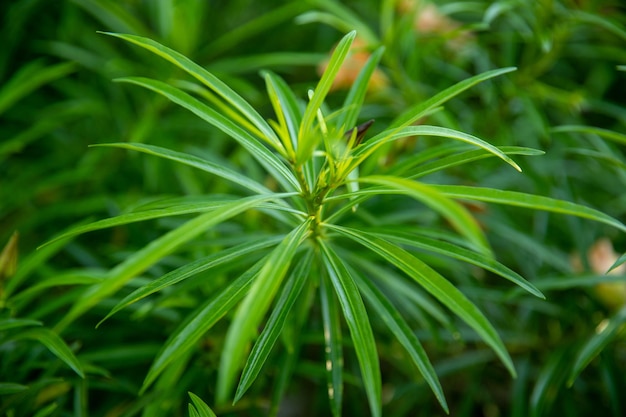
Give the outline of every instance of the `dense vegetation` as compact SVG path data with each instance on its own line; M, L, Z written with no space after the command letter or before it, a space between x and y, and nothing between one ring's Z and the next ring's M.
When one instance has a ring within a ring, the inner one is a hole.
M0 364L0 414L10 416L255 416L259 415L488 416L622 416L626 411L626 277L625 258L626 180L626 9L620 1L567 0L427 1L211 1L19 0L0 4L3 47L0 51Z

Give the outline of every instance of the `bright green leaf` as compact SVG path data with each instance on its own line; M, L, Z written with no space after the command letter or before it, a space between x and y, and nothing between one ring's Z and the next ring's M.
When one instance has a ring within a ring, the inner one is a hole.
M577 216L608 224L621 230L626 232L626 226L617 220L597 210L593 209L577 204L557 199L518 192L486 188L463 186L439 185L433 185L433 187L449 198L474 200L523 207L527 208Z
M386 261L402 270L457 315L478 333L483 339L496 353L513 376L516 374L513 363L502 341L494 328L476 306L452 284L429 266L403 249L368 233L334 225L327 225L328 228L352 240L357 242L383 257Z
M199 417L216 417L215 413L211 410L209 406L199 397L192 392L188 392L188 396L189 395L195 407Z
M366 177L361 177L359 181L365 183L378 184L390 188L400 194L405 194L425 204L445 217L456 229L460 233L464 236L482 252L489 253L489 246L486 237L477 222L465 207L449 198L434 186L429 185L399 177L385 176L370 176Z
M310 252L307 252L307 256L301 259L284 286L281 294L264 328L256 342L245 364L239 384L236 391L234 402L239 400L255 380L267 359L276 341L282 330L286 320L293 306L309 276L309 272L311 265L311 259Z
M217 403L224 403L230 393L235 381L237 372L242 365L246 349L256 334L258 328L284 277L288 270L296 251L310 232L310 224L311 220L307 220L287 235L283 240L270 254L245 298L239 307L228 330L220 363L216 392Z
M148 387L163 371L170 363L178 358L194 346L202 336L238 302L245 296L252 282L268 257L258 262L230 284L222 291L188 316L186 321L180 325L164 344L153 363L144 381L140 392L143 393Z
M221 251L198 260L194 261L174 270L151 282L137 289L123 299L98 323L98 326L114 314L132 304L152 294L170 286L178 283L194 275L225 264L230 263L251 253L268 247L276 244L282 239L277 237L271 237L254 241L250 241Z
M273 199L273 195L267 196L257 196L245 198L224 205L220 208L198 216L162 236L127 258L110 271L106 279L88 289L67 314L57 325L56 329L62 329L90 308L95 305L105 297L113 293L134 277L186 242L194 238L214 226L245 211L260 205L264 202Z

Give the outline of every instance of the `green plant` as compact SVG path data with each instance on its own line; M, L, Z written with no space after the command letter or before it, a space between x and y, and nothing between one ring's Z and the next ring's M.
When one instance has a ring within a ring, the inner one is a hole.
M524 207L589 218L625 230L623 224L600 212L574 203L512 191L424 182L421 177L494 155L519 170L509 155L540 155L539 151L521 147L497 147L466 133L436 126L412 125L436 112L442 104L480 82L510 72L512 68L489 71L463 81L410 108L368 140L360 129L355 129L369 79L383 52L382 48L374 52L338 110L330 111L323 103L356 34L352 31L339 42L319 83L303 103L279 76L266 70L263 75L276 120L267 122L251 105L218 78L180 54L152 40L132 35L110 34L153 52L201 82L201 86L177 79L168 83L146 78L125 78L118 81L137 85L165 96L231 137L252 156L238 169L196 156L142 143L121 143L100 145L134 150L189 165L219 177L234 185L231 195L193 196L153 201L127 214L72 229L63 238L98 229L165 217L197 215L176 226L111 269L101 281L87 287L55 329L60 332L95 305L106 299L170 254L201 236L222 236L237 231L230 241L217 240L218 251L185 249L202 257L152 280L126 295L103 320L159 291L164 292L200 273L193 286L202 286L213 269L228 271L230 278L206 285L215 290L208 300L189 315L163 345L145 378L142 393L176 364L184 366L188 353L225 314L232 319L223 341L216 391L216 402L223 405L231 396L236 385L235 400L240 400L253 383L278 341L286 354L275 391L273 409L275 413L303 342L299 336L311 315L319 313L322 318L329 398L333 415L341 415L344 378L343 349L353 347L372 415L381 415L381 373L372 324L384 325L404 348L446 412L448 408L438 377L416 335L400 310L420 299L416 316L431 316L450 326L440 306L448 308L488 344L513 376L515 367L499 335L476 305L438 270L459 270L447 258L469 263L498 275L541 297L541 292L518 274L496 261L482 227L460 199ZM447 138L453 140L402 159L401 163L385 168L363 162L381 157L385 144L410 136ZM342 316L349 330L351 344L343 337Z

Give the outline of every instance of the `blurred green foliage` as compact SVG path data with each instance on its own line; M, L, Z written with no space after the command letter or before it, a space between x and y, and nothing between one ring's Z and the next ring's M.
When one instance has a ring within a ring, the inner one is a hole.
M149 53L97 33L102 30L149 37L180 52L218 76L268 117L274 117L259 70L269 69L282 76L301 98L317 83L319 67L340 38L354 28L367 52L383 46L381 87L370 92L359 118L376 120L368 136L384 130L397 115L460 81L494 68L517 67L516 72L477 85L426 118L428 123L468 132L499 146L521 146L545 150L545 156L516 158L524 173L520 175L494 157L440 171L424 179L430 183L458 184L526 192L580 203L625 222L626 145L626 9L621 1L557 0L440 1L434 10L423 1L248 1L23 0L1 3L0 104L0 246L7 245L0 262L0 412L9 416L188 416L188 390L212 406L216 375L228 324L221 320L187 355L168 367L150 390L138 395L147 371L165 341L186 317L224 286L230 277L227 267L202 275L123 310L95 330L95 325L128 293L180 266L241 241L240 231L266 232L266 224L253 213L206 234L161 261L63 329L57 327L69 309L84 297L87 286L100 282L109 269L182 222L174 217L102 230L36 248L76 224L129 212L164 197L236 193L237 189L220 180L166 160L110 148L87 148L95 143L120 142L156 145L196 155L264 180L263 169L227 136L160 96L111 81L121 76L138 75L187 85L184 73ZM625 234L602 223L540 211L480 203L469 205L485 230L498 260L526 278L547 296L540 300L484 271L431 255L423 256L480 307L498 331L515 363L518 377L513 380L481 339L459 320L431 300L394 298L426 349L445 392L451 416L623 415L626 411L626 345L624 337L626 273L603 274L626 248ZM216 415L266 415L275 394L284 392L280 415L329 415L321 317L314 317L302 331L300 356L273 354L252 389L236 405L215 407ZM375 332L383 380L383 416L443 415L441 407L398 343L385 332ZM424 152L436 152L442 138L418 137L387 146L361 168L369 175ZM372 217L358 220L389 228L419 214L421 222L437 224L422 207L385 199ZM366 415L368 411L354 355L345 355L344 415ZM342 104L347 92L338 89L326 99L332 109ZM611 242L618 254L593 252L603 237ZM289 382L279 379L283 367L293 367L294 379ZM597 257L611 258L598 267ZM385 216L388 206L400 208Z

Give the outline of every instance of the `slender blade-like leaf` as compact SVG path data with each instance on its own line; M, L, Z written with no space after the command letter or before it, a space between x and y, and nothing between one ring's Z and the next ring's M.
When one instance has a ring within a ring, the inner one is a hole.
M558 126L551 129L552 133L578 133L596 135L606 139L608 139L621 144L626 144L626 135L621 133L609 130L590 126L578 125L564 125L562 126Z
M272 100L276 114L280 121L284 126L289 137L284 139L285 144L285 148L293 152L297 147L298 130L302 119L302 114L297 102L296 96L283 79L277 75L268 71L264 71L263 74L267 86L268 94ZM295 158L295 154L292 156Z
M107 35L119 38L137 45L169 61L197 79L228 102L236 109L250 120L264 135L263 139L272 144L278 148L282 147L280 142L269 125L249 103L223 82L208 71L185 56L153 40L143 37L133 35L112 33L108 32L100 32Z
M204 401L199 397L192 392L188 392L188 396L189 395L195 407L197 413L199 417L217 417L216 415Z
M5 331L10 329L22 327L37 326L41 326L44 324L39 321L30 319L10 318L0 319L0 331Z
M236 246L216 253L182 266L143 286L134 291L123 299L98 323L98 326L113 315L122 309L144 298L169 286L174 285L194 275L233 261L248 255L253 252L264 249L278 243L283 237L272 237L244 243Z
M284 277L287 272L296 251L310 232L310 224L311 220L307 220L287 235L279 245L271 252L249 291L236 313L227 333L224 348L222 352L216 389L216 398L218 403L224 403L229 396L236 379L236 374L242 364L245 352L255 335L260 324Z
M471 150L440 158L440 159L423 164L413 169L404 176L412 179L416 179L451 167L458 166L486 158L495 156L493 154L487 153L483 150ZM499 149L504 153L508 155L522 155L535 156L545 154L545 152L529 148L515 147L500 147ZM393 175L400 175L407 171L410 166L407 162L402 170L393 170Z
M153 145L137 143L105 143L90 146L97 147L115 147L137 151L175 161L210 173L239 185L254 192L262 194L267 194L271 192L268 188L244 175L228 168L222 164L218 164L189 154L174 151Z
M28 339L35 340L43 344L52 353L56 356L72 369L77 374L82 378L85 377L82 364L81 363L59 335L47 328L34 328L17 333L12 339L15 340Z
M147 389L169 364L178 358L194 346L203 335L237 303L244 297L252 282L268 257L258 262L230 284L226 288L187 317L186 321L180 325L164 344L151 366L140 391L141 394Z
M145 270L184 243L192 239L212 227L236 215L272 199L273 195L267 196L253 196L233 202L213 211L199 215L157 239L127 258L110 271L107 277L100 283L94 285L87 290L62 320L57 324L56 329L61 330L94 305L123 286L128 281Z
M299 189L299 185L294 175L277 156L268 149L253 136L236 123L192 96L179 89L160 81L138 77L116 79L120 82L124 82L137 85L153 91L166 97L173 102L190 111L234 139L265 167L287 190Z
M356 125L359 114L366 95L369 82L375 70L379 63L384 52L384 47L380 47L371 54L366 63L360 71L355 81L352 85L345 99L342 107L345 111L341 113L337 123L338 126L346 130Z
M373 283L367 279L362 277L358 274L353 274L361 291L372 306L376 312L377 316L382 319L406 350L435 395L444 410L449 414L449 409L443 391L436 373L424 349L411 328L398 311Z
M568 385L572 386L575 380L578 376L595 357L612 341L618 336L623 329L626 322L626 307L623 307L612 317L601 324L595 334L582 346L577 355L571 370L568 380Z
M382 416L381 379L378 354L376 348L376 344L365 307L356 283L343 262L332 248L320 239L319 243L322 250L324 264L331 282L336 292L348 326L360 366L363 382L368 399L372 416L377 417Z
M343 37L337 45L320 80L315 89L314 93L305 110L303 115L298 134L298 146L297 159L300 164L309 159L317 143L317 135L312 135L312 126L320 108L326 97L343 62L347 56L351 45L356 35L356 31L352 31Z
M294 195L293 193L286 193L284 194L270 194L259 196L246 197L237 199L231 198L221 201L219 200L209 201L193 204L182 204L171 207L146 210L137 212L133 212L83 225L76 227L46 243L42 247L50 244L58 240L89 232L122 225L143 221L174 216L227 209L242 202L247 203L251 202L260 203L259 198L263 201L268 201L278 197L278 199Z
M446 89L426 100L417 104L403 113L392 122L389 128L393 128L407 126L413 123L422 117L431 110L450 100L452 98L479 83L506 73L516 70L513 66L508 68L496 69L482 73L462 81Z
M486 253L490 252L487 240L483 232L475 219L465 207L449 198L439 191L436 187L399 177L385 176L369 176L359 178L359 182L377 184L392 188L402 194L405 194L425 204L445 217L456 229L460 233L464 236L481 251Z
M571 202L540 196L518 192L478 187L443 185L433 185L433 187L448 197L456 199L467 199L522 207L576 216L593 220L610 225L626 232L626 225L615 219L597 210Z
M607 273L613 270L623 264L626 263L626 253L624 253L614 262L606 273Z
M426 250L431 251L463 261L480 267L497 274L506 279L516 284L530 293L540 298L546 299L539 289L515 272L498 262L494 259L450 243L427 237L399 231L391 230L386 230L381 232L375 232L372 234L387 240L392 240L407 245Z
M446 279L419 259L399 247L368 233L334 225L325 225L330 229L366 247L379 255L388 262L398 267L457 315L478 333L483 339L496 353L513 376L515 375L514 365L501 339L494 328L476 306L462 293Z
M269 354L282 330L286 320L293 306L309 276L309 272L311 264L311 253L309 252L299 262L283 289L278 301L275 306L264 328L254 346L247 360L238 386L236 392L234 402L237 402L244 394L254 381L258 375Z
M320 305L324 328L325 353L328 393L330 404L331 412L334 417L341 416L343 396L343 351L341 325L336 296L327 277L324 276L320 278Z
M498 148L481 139L463 132L451 129L435 126L429 126L423 125L421 126L409 126L392 130L389 129L381 133L365 143L362 147L358 148L355 152L355 164L357 164L372 153L383 144L401 138L409 136L433 136L449 138L474 145L500 158L520 172L521 169L509 156Z

